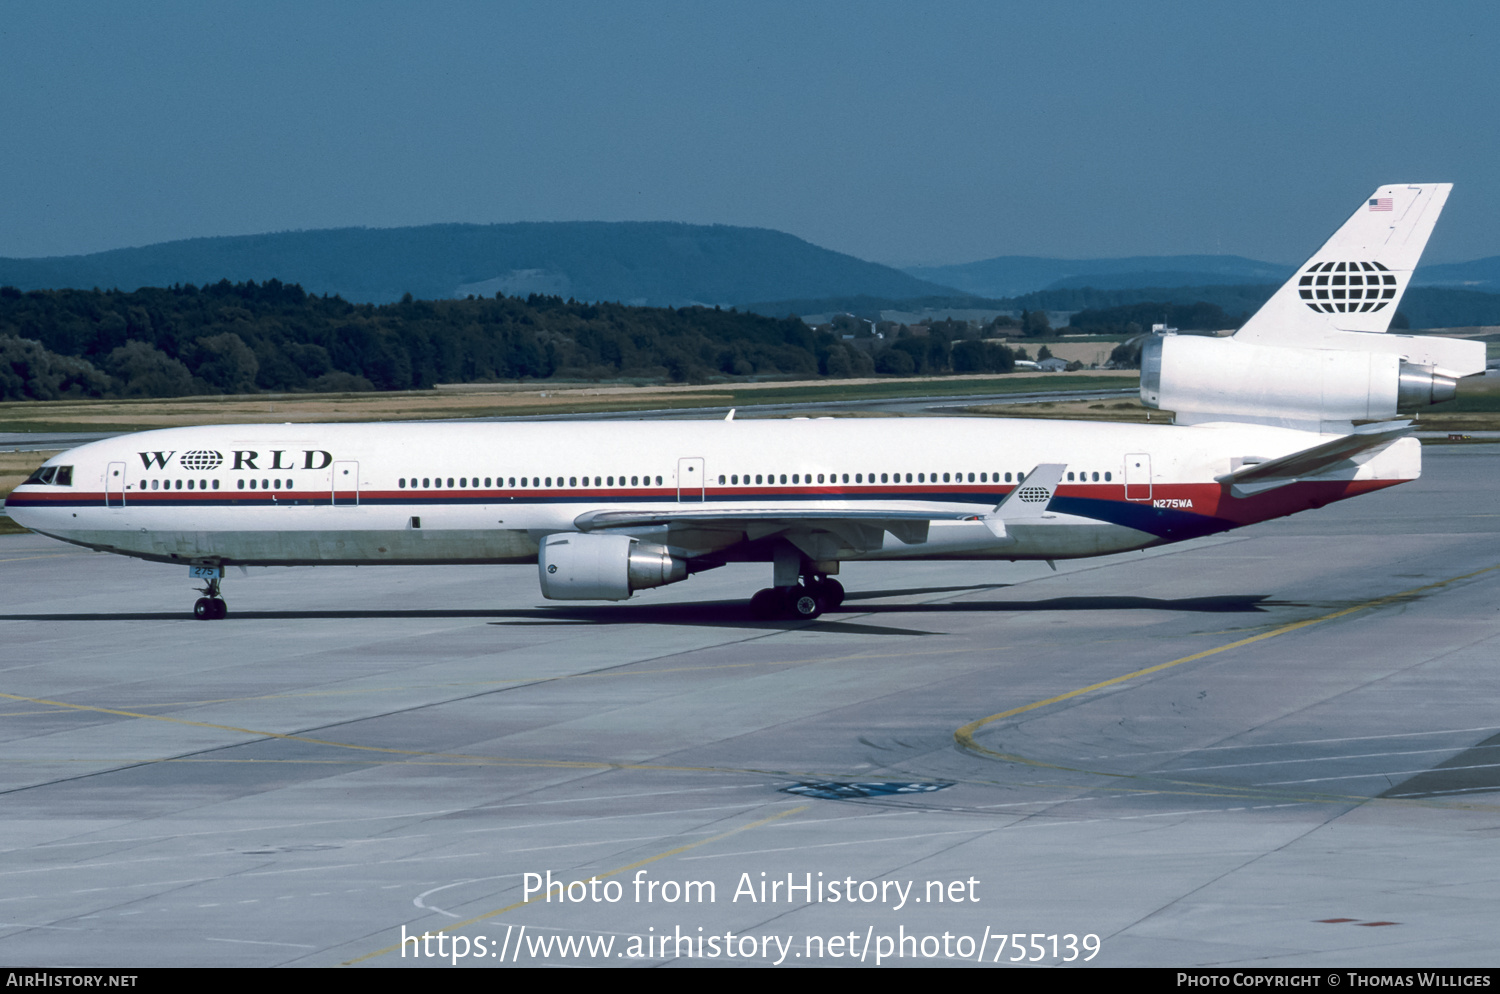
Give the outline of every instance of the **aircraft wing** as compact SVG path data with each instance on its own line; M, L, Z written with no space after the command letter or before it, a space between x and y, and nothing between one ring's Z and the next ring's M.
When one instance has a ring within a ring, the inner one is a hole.
M937 508L915 508L908 503L852 508L812 508L803 510L781 507L727 509L696 504L656 510L594 510L578 516L573 523L582 532L650 528L742 531L752 540L777 533L796 532L823 532L839 537L851 548L880 549L886 531L907 545L925 543L931 521L982 521L997 538L1005 538L1005 522L1040 518L1047 509L1065 468L1064 464L1039 465L988 514Z
M920 544L926 541L929 522L936 520L962 520L976 518L973 513L892 507L849 509L826 508L797 511L783 507L756 509L719 509L697 505L688 507L648 511L605 510L586 512L575 519L574 524L580 531L623 530L647 528L728 530L744 532L751 540L786 531L821 531L838 535L854 548L879 549L883 542L882 533L888 531L905 544Z
M1415 426L1409 421L1370 424L1357 428L1350 434L1271 460L1249 463L1230 473L1216 477L1216 482L1229 485L1232 495L1241 498L1274 489L1323 472L1363 452L1382 447L1410 433Z

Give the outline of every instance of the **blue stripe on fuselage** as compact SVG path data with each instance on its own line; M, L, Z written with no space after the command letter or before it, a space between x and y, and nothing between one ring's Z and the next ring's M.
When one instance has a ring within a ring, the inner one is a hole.
M1049 511L1083 517L1131 528L1165 539L1182 540L1223 532L1237 527L1236 523L1227 520L1176 509L1154 507L1145 502L1076 497L1054 496L1048 506Z

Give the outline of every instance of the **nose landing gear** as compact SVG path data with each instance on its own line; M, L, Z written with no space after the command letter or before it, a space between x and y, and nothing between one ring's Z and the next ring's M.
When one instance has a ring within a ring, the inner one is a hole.
M195 602L193 616L199 620L220 620L227 616L227 605L220 595L220 582L222 578L222 567L192 567L190 571L192 576L205 580L205 584L201 591L204 595Z
M218 620L227 616L227 604L219 597L201 597L194 604L194 616L199 620Z

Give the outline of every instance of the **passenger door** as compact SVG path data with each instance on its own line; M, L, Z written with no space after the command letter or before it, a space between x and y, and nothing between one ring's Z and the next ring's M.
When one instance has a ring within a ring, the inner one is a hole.
M331 491L332 503L337 506L353 506L359 504L359 474L357 461L340 461L333 464Z
M105 506L117 508L124 506L124 483L126 466L125 462L112 462L107 465L104 490Z
M1152 495L1152 476L1150 455L1144 453L1126 454L1125 461L1125 496L1127 500L1149 501Z
M704 459L700 457L679 458L677 476L678 498L679 502L702 502L705 498Z

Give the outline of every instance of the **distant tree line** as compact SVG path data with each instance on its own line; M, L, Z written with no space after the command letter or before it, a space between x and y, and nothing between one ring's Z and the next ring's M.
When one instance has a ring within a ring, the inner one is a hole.
M1081 310L1072 316L1069 323L1072 330L1097 335L1117 335L1132 336L1150 330L1153 324L1163 324L1182 330L1201 330L1214 331L1238 328L1248 318L1249 314L1228 315L1221 306L1205 302L1185 304L1166 302L1145 302L1129 305Z
M899 376L990 373L1013 372L1015 360L1025 356L998 342L984 340L1017 325L1015 319L1002 316L984 328L950 318L915 327L889 322L874 323L848 315L838 315L829 326L840 339L854 338L854 342L844 341L847 358L832 360L823 370L824 374L861 376L875 374ZM843 362L849 363L850 372L843 372Z
M609 303L588 304L544 295L424 301L409 297L389 305L354 305L335 296L316 296L275 280L119 291L28 291L0 286L0 399L84 397L146 397L273 392L423 389L442 382L643 378L695 382L717 377L778 375L845 377L883 373L1008 372L1015 356L1004 345L976 340L979 330L960 322L937 323L924 336L907 329L892 341L850 341L828 329L815 331L795 316L781 319L707 307L651 308Z
M1071 316L1069 327L1073 331L1104 336L1120 336L1126 339L1112 350L1109 362L1117 368L1140 368L1142 345L1140 337L1155 324L1163 324L1183 332L1207 332L1237 329L1249 319L1250 313L1229 314L1219 305L1201 301L1187 304L1157 301L1082 310ZM1390 324L1391 329L1409 329L1408 316L1397 310Z

